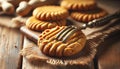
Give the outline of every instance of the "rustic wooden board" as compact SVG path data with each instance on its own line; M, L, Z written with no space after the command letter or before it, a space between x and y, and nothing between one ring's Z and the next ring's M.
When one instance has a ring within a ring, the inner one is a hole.
M101 69L120 69L120 38L119 40L120 36L120 35L114 35L116 36L112 36L112 38L109 38L106 43L102 43L100 48L99 48L97 56L98 58L98 68ZM104 52L101 52L102 51Z
M19 51L20 51L22 47L22 43L23 37L21 33L19 32L21 31L10 29L11 28L1 27L0 25L0 69L20 69L21 67L21 56L19 55Z

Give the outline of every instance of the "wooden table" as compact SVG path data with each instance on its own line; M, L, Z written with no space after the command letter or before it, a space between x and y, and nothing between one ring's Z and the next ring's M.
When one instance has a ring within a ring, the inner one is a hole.
M23 35L20 31L19 29L13 29L2 26L0 26L0 69L80 69L78 68L85 69L94 69L93 64L93 63L92 61L89 65L81 66L77 65L71 66L54 66L46 63L42 63L34 65L28 62L27 59L26 59L19 54L23 47L24 49L27 45L32 43L32 44L36 46L36 44L35 44L31 41L25 37Z
M54 66L49 64L43 63L35 65L33 65L27 61L24 57L20 56L20 54L19 53L22 48L26 46L26 44L31 43L31 41L27 40L29 39L24 38L23 34L18 30L20 29L13 29L2 26L0 26L0 69L94 69L94 66L93 62L92 61L89 65L83 66L75 65L77 66ZM114 12L114 10L118 10L116 9L120 7L119 3L120 3L119 1L114 1L112 0L109 2L106 0L106 2L101 0L99 1L99 5L100 5L104 8L106 8L106 10L112 11ZM98 55L96 56L98 61L98 66L97 66L99 69L103 69L107 68L111 69L109 67L105 67L105 62L103 62L104 57L107 54L104 54L104 56L103 54L101 58L100 55ZM116 56L118 60L115 61L119 63L116 64L118 64L118 68L117 66L116 69L120 69L120 59L119 59L120 57L120 56L119 56L113 55L115 59ZM115 38L115 39L117 43L117 45L119 48L120 49L120 40L118 40L120 36L120 35L115 35L119 37L118 38L112 37ZM116 43L114 42L110 49L116 49L114 50L111 50L115 53L116 51L115 51L117 48L116 47ZM120 55L120 51L117 50L117 52L117 55ZM107 52L107 53L111 54L108 52L110 52L108 49ZM113 47L115 43L115 48L113 48ZM101 48L100 50L97 51L101 52ZM108 44L110 43L108 42L107 42ZM107 44L102 44L105 45ZM104 52L106 52L105 50ZM112 60L111 58L110 60ZM96 65L95 67L96 69ZM111 39L112 41L112 38Z

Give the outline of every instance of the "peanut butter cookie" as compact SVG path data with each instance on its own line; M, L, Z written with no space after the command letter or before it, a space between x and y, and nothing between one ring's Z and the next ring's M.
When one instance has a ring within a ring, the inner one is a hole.
M26 26L30 29L38 31L43 31L43 30L52 28L56 26L62 26L66 25L66 20L62 20L54 21L42 21L37 19L33 16L31 16L31 17L27 19L26 24Z
M66 9L59 6L44 6L36 8L33 12L33 17L34 15L37 19L42 20L59 20L67 18L68 14L68 11Z
M46 31L42 32L43 33L39 36L38 45L41 51L45 54L51 56L55 56L59 57L66 56L71 56L76 54L82 50L85 45L86 41L86 36L82 33L83 32L79 30L75 32L75 33L70 36L70 38L68 38L66 42L62 43L64 42L56 40L56 36L58 32L59 32L65 28L67 27L65 26L61 26L63 27L56 26L55 28L44 30Z
M61 1L61 6L68 9L69 10L88 10L93 8L97 5L96 4L95 0L65 0Z
M82 11L72 12L70 16L74 19L81 22L88 22L92 20L100 18L105 16L106 14L107 16L107 12L105 10L98 8L94 10L84 11Z

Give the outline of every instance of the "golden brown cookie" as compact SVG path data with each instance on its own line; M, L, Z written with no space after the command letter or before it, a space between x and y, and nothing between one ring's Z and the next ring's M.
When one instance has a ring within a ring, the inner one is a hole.
M106 14L107 16L107 12L105 10L98 8L94 10L84 11L82 11L72 12L70 16L74 19L81 22L88 22L92 20L100 18L105 16Z
M52 28L56 26L62 26L66 25L66 20L52 21L43 21L39 20L32 16L31 17L27 19L26 24L26 26L30 29L38 31L43 31L43 30Z
M95 0L65 0L61 1L61 6L70 10L85 10L92 9L97 6L96 5L96 4Z
M71 56L76 54L82 50L85 45L86 41L86 36L82 33L83 32L79 30L77 31L69 37L65 43L64 43L61 41L56 40L56 34L65 28L67 27L65 26L61 26L63 27L55 26L57 27L50 29L46 29L45 31L41 32L43 33L39 36L38 45L40 49L43 53L48 55L51 56L55 56L59 57L66 56Z
M67 10L66 9L59 6L44 6L36 8L33 12L33 17L34 15L37 19L42 20L59 20L67 18L68 14L69 14Z

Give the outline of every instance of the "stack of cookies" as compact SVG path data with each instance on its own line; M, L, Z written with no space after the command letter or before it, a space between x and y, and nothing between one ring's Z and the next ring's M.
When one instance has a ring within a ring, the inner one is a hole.
M26 22L26 26L30 29L38 31L43 31L43 30L52 28L58 26L65 26L66 24L66 18L67 18L69 14L67 10L68 9L63 8L59 6L43 6L36 8L33 12L33 16L32 16L29 18L28 19Z
M37 8L33 11L33 15L29 18L28 19L26 22L26 26L30 29L38 31L42 31L42 32L39 37L38 41L38 45L42 53L46 54L46 55L58 57L63 57L63 56L65 57L74 55L78 53L84 48L86 41L86 36L81 32L83 31L79 30L75 32L73 33L75 34L71 34L71 36L65 41L67 42L63 42L56 39L57 35L60 31L65 29L67 28L66 23L66 18L67 18L69 14L67 10L67 9L64 8L59 6L42 6Z
M71 18L72 18L77 21L81 22L85 22L86 23L92 20L100 18L106 15L108 13L106 11L99 7L97 5L95 1L96 0L62 0L61 2L61 6L71 11L71 16L70 14Z

